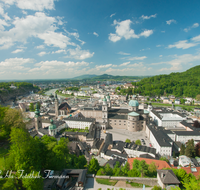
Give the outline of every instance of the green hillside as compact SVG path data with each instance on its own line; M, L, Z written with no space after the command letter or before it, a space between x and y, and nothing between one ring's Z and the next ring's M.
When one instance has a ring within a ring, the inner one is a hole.
M200 94L200 65L192 68L184 72L178 73L172 73L168 75L160 75L142 79L141 81L137 83L138 88L134 89L134 93L139 93L142 95L150 95L148 96L155 95L167 95L172 94L176 96L177 97L196 97L196 95Z

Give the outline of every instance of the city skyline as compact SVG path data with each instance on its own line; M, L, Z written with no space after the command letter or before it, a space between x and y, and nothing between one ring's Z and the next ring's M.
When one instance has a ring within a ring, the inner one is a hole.
M19 79L42 79L71 78L85 74L95 74L99 75L104 74L133 76L167 74L174 72L181 72L197 65L200 60L200 50L199 46L200 42L199 18L200 14L198 10L200 2L196 1L173 1L161 2L157 0L153 1L133 1L129 0L125 2L118 0L104 1L94 2L90 0L86 1L42 0L29 1L17 0L0 0L0 50L1 54L0 63L0 80Z

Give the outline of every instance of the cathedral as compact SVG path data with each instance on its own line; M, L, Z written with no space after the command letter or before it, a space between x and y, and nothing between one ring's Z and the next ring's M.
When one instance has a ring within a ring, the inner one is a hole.
M126 109L120 109L112 108L111 106L111 102L109 94L108 96L104 96L103 103L103 104L97 107L92 108L84 107L86 108L81 108L80 111L83 116L87 118L95 118L96 120L96 125L102 129L102 130L111 129L126 129L130 131L140 131L145 130L146 125L149 124L150 119L149 118L149 112L143 109L138 109L139 105L138 101L134 98L132 98L134 99L129 101L128 108Z

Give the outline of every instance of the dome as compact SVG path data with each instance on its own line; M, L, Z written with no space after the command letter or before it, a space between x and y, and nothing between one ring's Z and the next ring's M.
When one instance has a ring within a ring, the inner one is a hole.
M138 101L136 100L130 100L129 102L129 106L136 107L140 106L139 105Z
M104 96L103 102L107 102L106 96Z

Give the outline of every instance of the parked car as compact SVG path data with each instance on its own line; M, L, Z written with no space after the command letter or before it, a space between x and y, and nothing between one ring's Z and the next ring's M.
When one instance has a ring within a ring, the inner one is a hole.
M152 147L152 145L153 144L149 143L149 146Z

